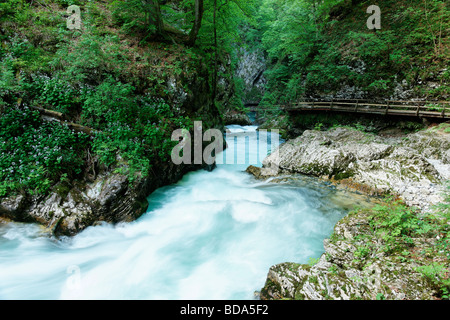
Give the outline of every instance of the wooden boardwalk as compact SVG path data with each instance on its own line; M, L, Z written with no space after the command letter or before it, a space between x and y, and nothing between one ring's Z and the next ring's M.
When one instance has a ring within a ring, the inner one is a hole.
M385 115L391 115L409 117L431 118L450 119L450 102L446 101L410 101L390 100L379 102L368 100L349 99L345 100L307 100L288 105L280 105L267 107L261 106L255 107L254 110L283 110L288 112L303 111L323 111L340 112Z

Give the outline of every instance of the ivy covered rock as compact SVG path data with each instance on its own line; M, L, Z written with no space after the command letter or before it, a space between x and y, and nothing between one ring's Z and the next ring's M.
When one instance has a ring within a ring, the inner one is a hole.
M0 122L0 216L16 221L37 222L58 234L72 235L92 225L103 221L113 223L133 220L145 212L147 205L146 197L157 188L176 182L190 170L201 169L202 165L177 167L171 163L171 151L177 143L171 139L172 133L179 129L192 130L193 121L202 121L204 130L212 128L224 131L222 108L235 109L237 97L229 54L211 60L209 40L207 48L202 43L211 35L202 33L199 39L192 33L188 43L172 24L182 22L191 29L195 22L198 33L201 6L197 6L195 17L187 13L188 3L172 7L173 2L153 11L166 20L164 30L153 30L146 20L149 8L141 1L118 2L78 1L82 21L80 30L68 28L66 23L68 3L59 1L47 1L45 5L23 1L8 0L0 5ZM222 31L220 27L217 31L222 44ZM203 25L207 27L209 20L205 17ZM212 11L205 7L207 15Z

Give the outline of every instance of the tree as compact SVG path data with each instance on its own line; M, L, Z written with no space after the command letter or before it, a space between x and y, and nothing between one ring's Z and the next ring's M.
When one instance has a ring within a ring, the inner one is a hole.
M204 11L204 1L202 0L195 0L195 13L194 24L189 35L189 37L188 44L192 46L195 45L196 40L202 24L203 15Z
M116 8L115 15L118 19L128 31L144 34L144 39L150 37L155 40L179 42L194 46L202 24L204 9L204 0L195 0L194 2L186 1L179 5L185 9L194 5L194 15L184 12L175 12L170 6L170 1L152 0L127 0L123 1L115 1ZM182 30L188 29L191 22L192 26L188 34Z
M143 6L145 12L146 20L147 25L153 26L155 29L155 33L161 35L163 34L164 28L163 19L162 17L160 5L158 0L140 0L142 3L142 8Z
M214 0L213 11L213 15L214 45L214 58L213 89L213 101L215 101L217 93L217 88L218 68L218 52L217 31L217 0Z

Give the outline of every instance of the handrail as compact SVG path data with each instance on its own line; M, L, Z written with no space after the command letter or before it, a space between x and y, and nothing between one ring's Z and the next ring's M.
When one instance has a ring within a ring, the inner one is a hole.
M334 99L330 100L310 99L306 99L285 105L273 105L269 107L259 106L256 109L273 110L314 110L347 112L368 113L410 116L418 116L445 118L450 118L450 101L426 101L412 100L408 101L398 100L386 100L382 103L378 103L374 100L362 99Z

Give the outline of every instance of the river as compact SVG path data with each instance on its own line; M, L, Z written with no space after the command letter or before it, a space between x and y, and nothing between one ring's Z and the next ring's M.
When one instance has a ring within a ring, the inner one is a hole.
M334 225L356 205L364 205L364 198L353 195L343 195L338 191L315 179L301 176L288 176L279 183L258 181L244 171L248 163L238 164L220 164L213 172L201 171L189 173L178 183L158 190L149 196L150 205L146 213L135 222L115 225L105 224L89 228L74 237L55 238L43 232L43 228L35 224L13 223L0 225L0 299L74 299L219 300L242 300L255 299L255 292L263 288L270 266L283 262L307 263L310 259L320 257L324 250L322 241L331 235ZM258 144L256 127L229 126L230 132L252 132L243 145L237 142L236 148L250 155Z

